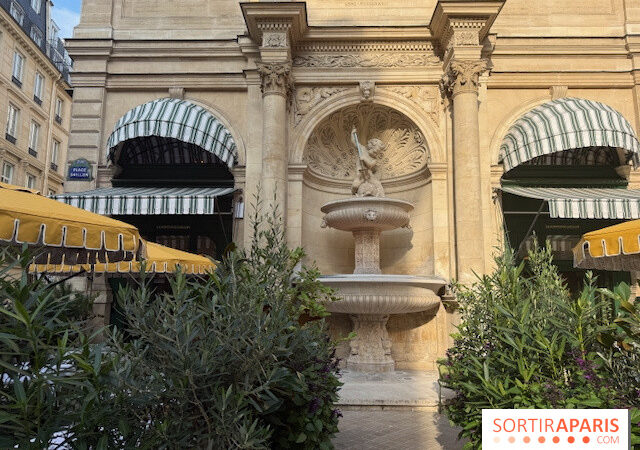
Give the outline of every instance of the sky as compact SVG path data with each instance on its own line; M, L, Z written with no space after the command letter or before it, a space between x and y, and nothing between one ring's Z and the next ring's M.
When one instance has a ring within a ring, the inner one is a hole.
M53 19L60 28L60 32L59 36L62 38L67 38L72 37L73 29L78 23L80 19L81 1L83 0L54 0L54 6L52 10L52 15Z

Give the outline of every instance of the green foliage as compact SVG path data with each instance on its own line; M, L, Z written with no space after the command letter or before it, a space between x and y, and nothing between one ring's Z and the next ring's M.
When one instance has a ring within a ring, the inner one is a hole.
M307 449L333 448L329 439L335 434L340 414L335 407L339 385L335 346L327 337L323 302L332 301L332 292L318 282L316 269L302 267L303 250L288 250L276 212L268 218L256 217L253 245L248 251L232 251L225 258L214 275L197 278L178 273L170 279L169 291L158 291L151 275L145 274L119 291L119 304L128 321L126 329L111 331L103 345L96 343L97 335L87 335L91 299L26 275L28 254L12 266L0 258L0 388L0 448L45 448L104 449L108 448ZM21 278L13 279L11 273L21 274Z
M621 286L613 293L602 292L595 287L594 280L588 274L581 294L572 299L553 264L551 250L535 248L527 260L517 264L510 249L497 259L494 273L482 277L470 287L455 286L461 306L462 321L454 338L454 346L448 350L446 359L440 360L441 384L454 391L455 397L444 406L452 422L464 428L459 436L470 439L467 448L479 448L481 441L481 409L486 408L640 408L638 369L639 347L628 347L637 336L633 323L633 312L628 301L628 287ZM624 314L615 319L616 308L607 298L616 298ZM621 375L616 371L635 364L634 370ZM624 338L618 331L629 331ZM618 346L613 342L627 342Z
M330 292L318 282L316 269L295 270L304 255L300 249L289 250L275 213L264 220L255 217L254 243L247 252L238 251L228 254L215 274L203 279L188 279L180 273L171 279L169 292L155 293L150 279L142 279L139 286L124 288L119 295L122 309L129 322L125 335L116 331L111 343L121 362L118 368L119 391L128 393L113 398L125 418L127 429L120 428L109 445L137 446L142 443L150 448L295 448L306 449L331 448L330 439L337 430L338 412L334 407L339 386L334 346L327 337L323 320L299 325L299 316L303 313L321 317L327 314L320 301L331 300Z
M27 267L31 257L26 251L17 256L5 250L0 257L0 448L18 447L35 449L50 448L54 439L61 445L76 441L81 434L89 444L96 433L94 420L99 420L99 414L94 414L99 395L95 387L102 385L110 372L112 361L102 357L102 347L90 345L91 336L86 334L88 324L86 320L91 309L91 299L72 291L63 285L53 285L43 280L35 280L27 275Z

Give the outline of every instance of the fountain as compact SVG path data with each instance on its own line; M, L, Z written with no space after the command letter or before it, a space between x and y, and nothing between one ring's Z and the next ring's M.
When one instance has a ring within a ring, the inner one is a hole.
M320 277L323 283L335 289L340 299L326 306L332 313L349 313L357 336L350 341L350 354L347 360L347 368L358 371L389 372L395 370L395 363L391 356L391 342L386 327L389 315L418 312L437 308L440 302L437 292L446 284L444 280L433 277L382 274L380 267L380 236L381 232L409 226L409 215L414 206L408 202L385 197L383 186L377 176L378 158L385 145L378 139L371 139L365 147L359 143L357 132L354 126L352 140L358 151L357 176L352 185L354 197L327 203L320 210L325 214L322 226L352 232L355 240L355 269L353 273Z

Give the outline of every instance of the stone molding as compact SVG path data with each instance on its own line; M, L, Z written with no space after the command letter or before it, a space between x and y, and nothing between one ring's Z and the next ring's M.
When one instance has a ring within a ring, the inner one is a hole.
M259 75L260 73L262 83L261 85L263 96L270 95L280 95L286 97L287 99L292 89L291 61L281 63L271 63L257 62L257 68Z
M317 54L299 55L293 58L293 65L299 67L323 67L334 68L363 67L379 67L383 68L406 67L421 67L434 66L440 64L440 60L435 54L421 53L388 53L365 54Z
M407 52L430 53L434 52L434 47L432 42L424 40L396 41L373 40L360 42L346 41L323 41L315 42L306 41L296 44L294 48L297 54L304 53L355 53L378 52Z
M478 84L479 76L488 70L488 61L485 59L477 60L452 60L449 65L448 69L443 79L443 85L448 92L453 96L457 95L461 93L478 92Z

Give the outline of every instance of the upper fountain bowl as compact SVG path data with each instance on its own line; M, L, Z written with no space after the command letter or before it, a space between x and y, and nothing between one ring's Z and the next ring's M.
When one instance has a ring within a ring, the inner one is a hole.
M336 229L346 231L373 230L388 231L409 225L409 213L414 207L410 202L383 197L354 197L348 199L333 201L325 204L320 210L325 214L324 225Z

